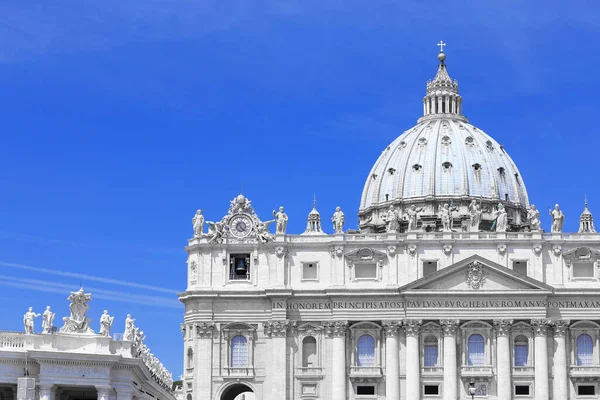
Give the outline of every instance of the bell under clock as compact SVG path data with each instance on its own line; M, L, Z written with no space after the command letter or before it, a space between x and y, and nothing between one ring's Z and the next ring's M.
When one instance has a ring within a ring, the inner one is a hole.
M232 235L238 238L243 238L248 236L252 230L253 226L252 220L246 216L240 215L241 216L236 216L231 219L229 225L229 230Z

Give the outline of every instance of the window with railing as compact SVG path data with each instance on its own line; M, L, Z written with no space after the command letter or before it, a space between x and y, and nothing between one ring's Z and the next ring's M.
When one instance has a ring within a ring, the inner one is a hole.
M528 365L528 339L524 336L519 336L514 339L514 344L513 348L514 352L514 367L523 367Z
M424 367L434 367L438 365L438 339L434 336L429 336L425 339L423 348L424 350Z
M485 342L483 336L479 334L472 334L468 339L467 345L468 359L468 365L473 366L480 366L485 365Z
M591 336L585 333L583 333L577 337L576 346L576 358L577 366L593 366L593 341Z
M230 368L246 368L248 365L248 351L247 338L241 335L239 335L232 338L231 343L231 353Z
M368 367L375 365L375 339L371 335L365 334L360 336L357 342L357 366L361 366Z

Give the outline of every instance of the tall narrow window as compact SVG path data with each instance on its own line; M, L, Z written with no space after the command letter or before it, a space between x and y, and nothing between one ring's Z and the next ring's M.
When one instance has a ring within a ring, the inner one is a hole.
M528 341L526 337L522 336L517 336L514 341L514 367L520 367L527 366L528 362Z
M577 339L576 346L577 354L576 352L577 366L589 366L593 365L593 344L592 337L587 334L580 334Z
M359 337L357 344L358 355L357 358L357 366L375 366L375 341L373 337L366 334Z
M316 340L313 336L308 336L303 339L302 346L302 367L314 367L318 364L316 363L317 349Z
M235 368L246 368L248 365L248 355L247 338L241 335L239 335L234 337L231 341L231 358L230 367Z
M437 366L438 362L438 341L436 337L432 336L428 336L424 342L424 367L433 367Z
M483 336L476 334L472 334L468 339L467 350L468 348L468 365L479 366L485 364L484 351L485 353L485 344Z
M187 355L187 368L192 368L194 367L193 360L193 350L192 348L188 348Z

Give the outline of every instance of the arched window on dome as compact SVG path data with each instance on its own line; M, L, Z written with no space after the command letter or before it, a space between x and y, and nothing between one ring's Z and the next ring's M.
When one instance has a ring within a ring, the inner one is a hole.
M472 334L468 339L467 345L468 357L468 365L476 366L480 366L485 364L485 342L483 336L479 334Z
M424 341L424 367L433 367L437 366L438 362L438 341L436 337L431 335L426 337Z
M589 366L593 365L593 341L591 336L585 333L583 333L577 337L576 346L576 361L578 366Z
M452 168L452 163L448 162L450 161L445 161L447 162L442 163L443 170L446 171L450 171Z
M317 344L316 339L312 336L308 336L303 339L302 344L302 367L313 367L317 365Z
M357 366L375 366L375 340L372 335L365 334L360 336L357 342Z
M231 339L231 351L230 368L246 368L248 365L248 349L246 336L238 335Z
M414 164L412 167L414 171L420 171L422 169L422 165L418 164Z
M194 353L192 348L190 346L187 351L187 368L190 369L194 367Z
M528 365L528 339L524 336L520 335L515 338L513 347L514 353L514 367L523 367Z

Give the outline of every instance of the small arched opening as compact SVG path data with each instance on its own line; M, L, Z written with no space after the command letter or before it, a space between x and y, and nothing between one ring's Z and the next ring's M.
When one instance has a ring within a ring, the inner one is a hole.
M242 383L236 383L226 388L222 394L219 400L254 400L255 398L253 391L250 387Z

